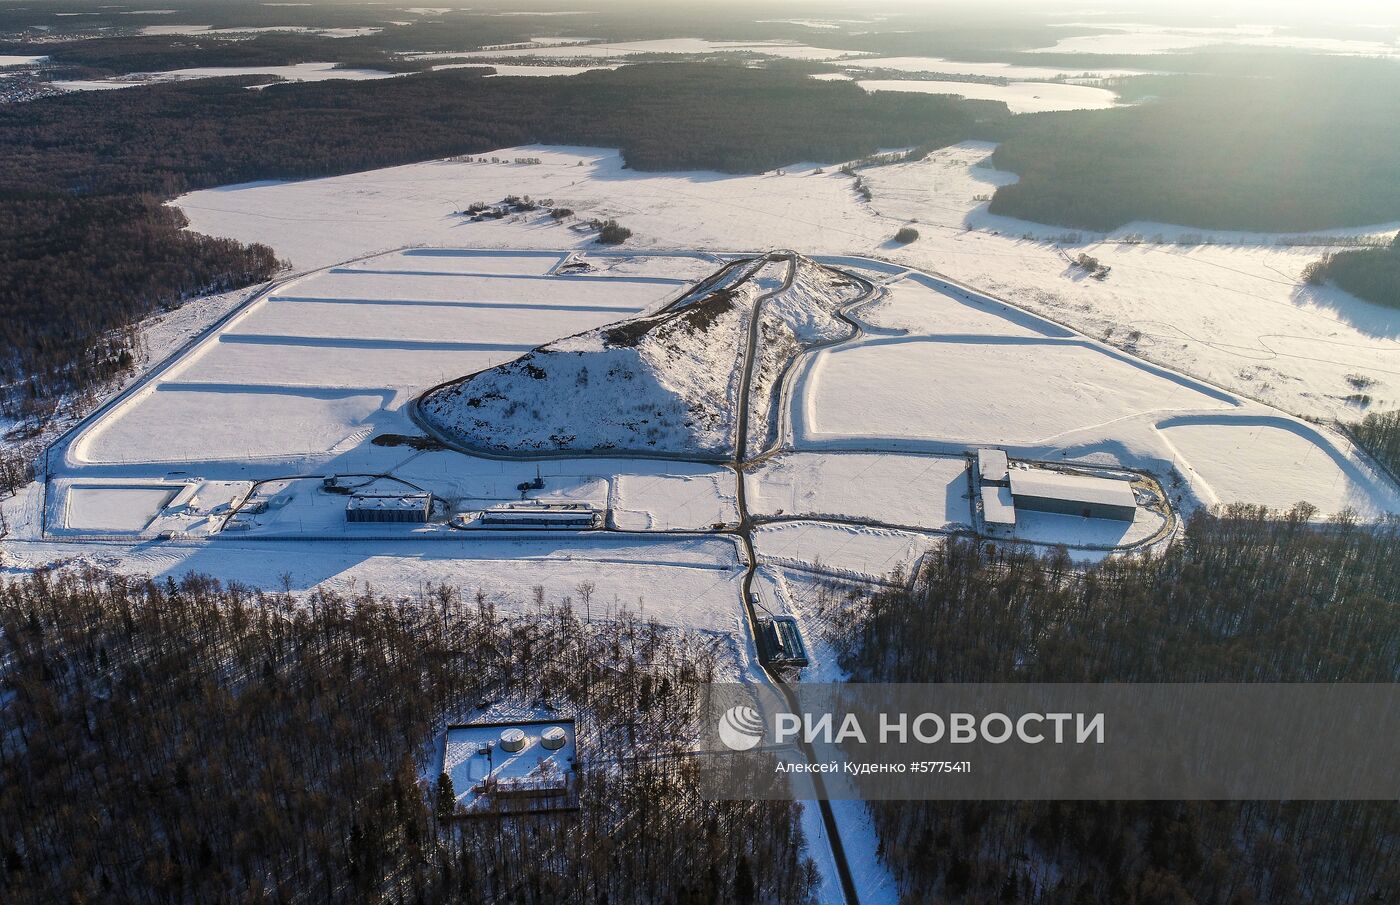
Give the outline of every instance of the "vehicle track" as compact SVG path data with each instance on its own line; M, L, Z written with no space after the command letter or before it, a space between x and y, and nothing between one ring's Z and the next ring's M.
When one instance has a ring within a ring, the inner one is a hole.
M767 261L787 259L788 268L781 286L759 297L755 302L749 325L744 365L740 383L734 457L728 464L736 476L736 505L739 516L737 533L747 561L741 586L742 601L751 639L757 654L761 648L759 629L760 621L754 601L753 583L758 567L758 556L753 541L754 523L748 511L745 487L745 470L750 463L746 455L750 396L763 306L772 297L789 289L796 274L799 257L791 250L766 255ZM859 897L845 854L843 844L833 810L825 794L825 785L820 773L811 775L818 806L844 898L848 905L859 905ZM760 654L757 662L760 669L792 710L797 710L796 696L784 676L764 663ZM813 762L816 757L811 745L804 742L799 745L804 758ZM774 446L780 440L775 431Z

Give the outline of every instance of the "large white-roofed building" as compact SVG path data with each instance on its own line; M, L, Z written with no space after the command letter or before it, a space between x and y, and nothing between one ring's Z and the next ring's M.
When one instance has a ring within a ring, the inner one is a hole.
M1096 477L1037 468L1017 468L1010 471L1010 486L1011 496L1017 509L1125 521L1134 520L1137 508L1136 499L1130 480Z

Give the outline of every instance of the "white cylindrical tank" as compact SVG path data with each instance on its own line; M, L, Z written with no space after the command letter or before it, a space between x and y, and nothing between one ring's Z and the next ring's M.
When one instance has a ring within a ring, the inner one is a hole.
M547 729L542 733L541 742L544 747L549 750L559 750L567 743L567 734L563 728L555 726Z
M525 733L519 728L509 728L502 732L500 738L500 746L503 750L514 753L523 750L526 745L527 737Z

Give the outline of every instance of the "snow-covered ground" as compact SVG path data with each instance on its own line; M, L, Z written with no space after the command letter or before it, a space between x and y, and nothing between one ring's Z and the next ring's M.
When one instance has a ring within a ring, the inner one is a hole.
M755 531L754 541L760 560L771 565L789 567L800 571L813 570L863 580L878 579L901 567L908 569L938 540L938 535L852 525L835 524L813 520L761 526Z
M1400 43L1329 36L1312 36L1271 25L1240 25L1225 27L1191 27L1125 23L1093 25L1097 29L1108 29L1103 33L1070 37L1059 40L1054 45L1033 52L1103 54L1159 54L1191 50L1209 46L1225 46L1235 48L1283 48L1317 53L1374 57L1400 57Z
M1098 68L1090 70L1078 70L993 62L971 62L934 57L904 56L900 57L864 57L844 62L851 68L867 70L888 70L915 73L990 77L1014 80L1059 79L1089 75L1099 79L1142 74L1142 70L1115 68Z
M955 95L969 99L1005 102L1012 114L1084 109L1105 109L1117 105L1117 97L1113 92L1097 87L1059 83L1015 81L1004 85L980 82L881 79L877 80L861 80L856 83L868 91L892 91Z
M537 166L440 161L324 180L225 187L180 198L195 230L268 243L309 273L276 286L97 419L50 462L52 479L7 503L6 569L91 561L134 574L205 572L258 587L362 589L412 595L437 582L486 595L508 610L568 599L595 617L625 609L680 627L748 638L740 599L745 562L734 530L739 518L733 472L713 465L608 457L518 463L413 447L406 404L429 386L518 358L536 346L660 308L737 251L794 248L861 271L879 285L875 298L846 312L863 330L799 361L783 393L778 436L791 448L752 465L744 480L750 511L763 522L753 531L761 587L781 588L780 570L872 580L913 564L944 532L964 530L971 520L964 456L969 446L994 442L1022 457L1149 469L1188 506L1243 498L1284 506L1303 496L1324 512L1400 512L1400 496L1338 434L1262 404L1323 418L1352 415L1348 375L1365 374L1379 406L1395 399L1400 315L1298 284L1298 271L1321 251L1279 247L1256 235L1242 245L1136 245L1085 237L1063 243L1113 266L1107 281L1087 279L1049 228L988 217L982 196L1011 177L982 169L989 146L966 144L915 162L865 171L875 200L861 203L846 176L808 164L761 176L634 173L613 152L578 148L508 148L495 156L541 158ZM344 497L322 490L319 475L369 475L432 490L450 510L518 498L518 486L542 478L541 499L585 501L610 509L613 532L479 532L432 525L344 525ZM551 199L585 217L616 217L636 233L626 247L605 251L539 212L475 224L454 213L470 202L513 194ZM1163 525L1144 510L1130 526L1035 513L1017 527L1026 540L1094 546L1137 542ZM888 890L858 811L840 816L863 877ZM250 492L280 502L213 537L209 525ZM895 228L915 221L922 238L904 247L889 242ZM155 499L169 483L199 500L182 515L180 498ZM567 259L593 265L585 276L555 273ZM997 299L910 267L946 274Z
M141 28L141 33L148 36L193 35L228 36L251 35L263 33L298 33L334 38L361 37L380 33L383 29L379 27L321 27L299 26L261 26L227 27L215 28L209 25L149 25Z
M119 89L164 82L209 78L252 75L276 77L290 81L365 80L396 77L396 74L380 70L356 68L338 68L337 64L328 62L310 62L296 64L235 67L202 67L116 76L109 79L53 81L52 87L71 91Z
M559 597L588 580L631 607L637 594L665 599L634 603L672 624L726 632L738 624L737 490L732 469L697 462L579 457L532 462L479 458L426 445L406 406L430 385L519 356L560 336L656 310L723 265L724 256L686 252L491 250L423 247L362 258L282 281L226 318L49 454L47 484L35 484L6 504L8 564L17 569L80 558L133 572L176 575L199 569L257 586L372 585L405 593L439 580L523 601L528 575L561 575L549 585ZM1400 500L1338 434L1143 361L1033 314L927 275L869 259L829 256L822 263L858 268L877 284L870 298L804 275L784 290L785 257L728 268L778 292L764 313L794 326L795 336L832 345L799 358L781 386L776 455L761 455L745 476L759 560L776 566L872 579L911 564L941 535L973 526L965 454L975 444L1002 444L1016 457L1144 468L1168 483L1179 472L1176 499L1188 505L1247 499L1283 506L1307 498L1325 515L1349 506L1367 516L1400 509ZM445 516L521 498L589 503L606 514L607 534L454 531ZM321 487L325 474L373 492L432 492L441 503L430 524L346 524L344 495ZM1029 514L1016 532L1022 539L1094 548L1134 543L1157 533L1165 522L1145 509L1131 526ZM574 234L534 213L497 226L507 235L541 234L566 244ZM166 316L146 336L162 350L211 312ZM828 329L826 289L861 329ZM461 171L516 173L528 168L463 165ZM827 181L815 176L767 178L767 185ZM796 272L826 273L808 262Z
M519 76L528 77L570 76L592 71L617 69L617 64L604 64L580 66L509 64L493 63L489 65L496 71L494 77ZM462 63L460 64L447 64L432 67L434 70L470 67L484 65L479 63Z
M1175 382L1075 340L1001 341L994 336L960 337L880 338L818 354L805 376L809 393L798 436L817 442L857 437L944 439L969 444L1048 444L1063 436L1145 412L1225 408L1230 403L1195 386Z
M785 175L727 176L711 173L640 173L624 168L616 152L579 148L507 148L499 157L539 156L542 165L474 164L439 161L297 183L257 183L189 194L177 201L199 231L269 243L300 268L322 266L353 256L417 243L487 247L557 247L589 241L535 221L466 224L451 215L469 201L512 193L550 198L587 216L616 217L635 232L629 248L796 249L806 253L871 254L939 271L1146 358L1308 418L1353 420L1365 413L1346 399L1355 393L1347 376L1361 372L1376 382L1368 391L1378 409L1400 402L1400 312L1373 306L1331 288L1308 287L1299 280L1302 269L1326 249L1274 245L1275 236L1201 231L1146 223L1131 224L1108 237L986 215L986 196L1014 176L983 167L991 145L968 143L936 152L924 161L865 170L874 202L860 202L846 176L810 165L785 168ZM1114 268L1106 281L1091 280L1067 261L1082 250ZM912 221L921 239L901 248L888 243L897 228ZM1179 239L1183 244L1126 244L1117 240L1135 235ZM1383 224L1353 233L1388 235L1397 225Z
M1268 418L1214 418L1207 416L1188 416L1161 420L1156 428L1180 459L1181 467L1201 489L1207 503L1253 503L1284 509L1304 500L1328 514L1350 509L1365 517L1374 517L1395 509L1392 497L1377 493L1367 469L1325 442L1319 442L1319 431L1311 425Z
M866 520L901 526L937 529L972 525L968 496L967 460L962 456L916 456L893 454L829 453L793 453L774 457L749 474L747 502L754 516L823 517Z
M1156 474L1186 506L1245 499L1283 506L1305 498L1325 514L1349 507L1368 515L1400 510L1400 500L1338 434L1255 401L1318 417L1352 416L1350 379L1364 374L1378 406L1393 400L1400 316L1297 281L1297 271L1319 251L1275 246L1256 235L1243 245L1144 245L1080 237L1079 244L1114 268L1107 281L1087 280L1046 228L988 217L976 196L1009 177L980 168L989 147L963 144L916 162L866 170L874 202L859 202L847 177L808 164L761 176L633 173L612 152L574 148L510 149L495 156L541 158L537 166L442 161L304 183L260 183L186 195L180 202L197 230L270 243L308 273L275 286L107 411L51 458L49 495L36 486L7 504L7 561L17 568L80 557L164 575L199 569L262 585L366 582L402 590L441 580L519 597L529 574L560 574L551 593L591 580L625 602L636 588L659 588L667 602L651 603L667 622L728 631L738 624L736 539L707 533L738 524L733 472L710 465L595 458L520 464L413 447L406 404L429 386L517 358L539 345L658 309L724 263L723 252L784 246L828 255L822 261L857 268L879 285L873 298L848 310L863 332L818 331L832 346L799 359L783 388L779 435L790 451L753 465L746 480L753 515L782 519L755 532L759 558L774 565L872 577L913 562L940 534L971 523L961 458L971 445L1003 444L1017 457L1142 468ZM319 489L320 474L384 475L436 493L449 511L513 499L539 472L543 499L584 500L611 511L612 535L546 537L455 532L441 522L426 526L345 526L342 499ZM455 213L469 202L512 194L547 197L586 216L618 217L637 234L625 247L605 251L539 212L476 224ZM1161 527L1149 522L1094 535L1078 521L1048 517L1022 525L1026 539L1094 545L1131 542ZM237 299L164 316L146 335L156 351ZM209 539L254 484L284 503ZM151 496L167 485L198 488L196 507ZM916 220L923 237L904 247L887 242L894 226ZM906 267L920 266L997 293L1003 301ZM592 268L569 276L553 272L568 260ZM124 532L143 540L124 547L112 538ZM51 536L40 536L46 505Z
M623 276L540 278L563 255L490 257L411 250L368 262L349 264L280 285L89 431L72 449L71 458L82 463L245 461L345 461L374 432L415 433L402 410L405 403L430 385L513 358L550 339L637 313L674 295L684 284Z
M514 58L567 59L628 57L643 54L676 54L699 55L745 53L788 59L819 61L861 56L851 51L814 47L794 42L764 41L715 41L693 38L672 38L652 40L578 45L564 44L501 50L486 50L455 52L443 51L408 54L412 58L508 59Z
M177 493L181 485L156 486L120 485L74 487L68 491L65 527L101 532L133 532L143 530Z

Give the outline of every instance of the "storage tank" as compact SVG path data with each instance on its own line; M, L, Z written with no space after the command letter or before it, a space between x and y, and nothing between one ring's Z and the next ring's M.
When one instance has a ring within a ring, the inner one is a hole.
M545 730L542 735L541 740L543 747L549 750L558 750L564 747L567 741L567 734L563 728L557 726L553 726Z
M526 734L520 728L509 728L502 732L500 738L500 746L503 750L514 753L519 752L525 748L527 740Z

